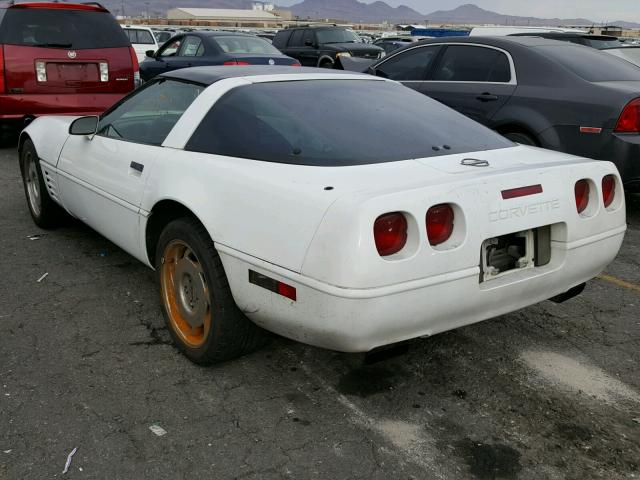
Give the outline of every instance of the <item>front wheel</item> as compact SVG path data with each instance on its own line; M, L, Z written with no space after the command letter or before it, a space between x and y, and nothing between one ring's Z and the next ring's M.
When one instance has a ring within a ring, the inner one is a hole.
M196 219L186 217L172 221L161 233L156 251L155 264L160 286L162 308L166 323L175 345L191 360L198 364L207 365L234 358L253 351L264 343L265 332L245 317L235 304L221 260L207 231Z
M511 132L507 133L504 133L503 136L512 141L519 144L529 146L537 146L537 143L535 139L529 135L525 133L519 132Z
M60 225L68 216L64 210L52 200L47 190L43 176L38 156L33 142L28 138L24 143L21 153L20 162L24 188L28 206L33 220L38 226L44 229L53 228Z

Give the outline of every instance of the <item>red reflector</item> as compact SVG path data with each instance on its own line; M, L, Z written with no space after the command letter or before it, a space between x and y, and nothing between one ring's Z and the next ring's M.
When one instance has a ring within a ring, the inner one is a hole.
M426 224L427 234L430 244L434 246L444 243L449 239L453 231L454 225L454 212L452 208L449 204L442 204L431 207L426 214Z
M504 200L526 196L538 194L543 193L542 185L538 184L524 187L520 187L512 189L502 191L502 197Z
M599 134L602 132L602 128L592 127L580 127L580 131L581 133L594 134Z
M578 213L581 213L585 211L587 207L589 202L590 190L589 182L583 179L578 181L575 185L574 189L576 205Z
M298 62L296 62L290 65L293 67L301 67L301 64Z
M612 204L615 197L615 193L616 181L614 175L607 175L602 179L602 183L603 199L605 208L608 208Z
M637 98L626 105L618 120L617 124L614 131L617 133L640 133L640 98Z
M276 280L252 270L249 270L249 282L263 288L295 301L297 300L297 295L296 288L292 286Z
M235 66L239 65L246 66L251 64L248 62L243 61L239 61L233 60L235 61L227 61L223 63L223 65L228 66Z
M296 296L296 291L295 287L293 287L284 283L280 282L278 282L278 291L277 293L294 301L298 300L297 299Z
M380 256L388 256L397 253L405 246L407 239L407 231L408 225L405 217L402 213L396 212L383 215L377 218L374 224L374 237L377 250Z

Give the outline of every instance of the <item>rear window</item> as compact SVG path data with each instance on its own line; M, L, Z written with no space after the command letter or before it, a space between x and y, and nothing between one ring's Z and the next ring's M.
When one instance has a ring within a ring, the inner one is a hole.
M258 37L230 36L221 36L214 39L223 52L233 54L257 54L280 55L280 52L270 43Z
M611 55L592 48L567 44L555 46L549 46L535 47L540 51L576 75L590 82L625 81L633 81L640 80L640 69L630 63Z
M82 49L124 47L129 46L129 41L122 29L110 13L104 12L80 10L28 8L10 8L5 11L5 15L0 28L0 43L17 45L59 48Z
M395 83L371 80L310 80L310 81L259 83L236 88L228 93L214 105L198 127L186 146L186 150L281 163L321 166L341 166L387 162L510 147L512 143L490 130L428 97Z

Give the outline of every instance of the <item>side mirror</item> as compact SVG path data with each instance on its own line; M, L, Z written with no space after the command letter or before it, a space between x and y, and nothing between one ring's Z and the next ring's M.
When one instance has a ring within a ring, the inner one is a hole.
M69 128L69 134L74 135L95 135L97 131L99 118L98 116L87 116L76 119L72 122Z
M147 50L145 53L147 58L156 58L155 55L155 51L153 50Z

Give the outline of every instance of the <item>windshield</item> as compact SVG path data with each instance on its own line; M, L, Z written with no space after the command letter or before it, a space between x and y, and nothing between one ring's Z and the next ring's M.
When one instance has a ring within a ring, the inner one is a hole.
M361 43L362 41L355 32L347 29L319 29L315 31L318 44L343 43Z
M256 54L277 55L281 55L280 51L275 48L267 41L259 37L239 36L220 36L213 39L225 53L238 54Z
M61 48L84 49L126 47L130 45L127 37L112 15L107 12L80 10L28 8L8 8L6 12L0 31L0 43L16 45Z
M186 150L281 163L321 166L340 166L378 163L503 148L513 146L511 142L485 127L423 95L396 83L360 79L356 80L317 80L259 83L236 88L228 93L216 103L200 124L186 146ZM247 142L247 132L251 132L251 141Z
M554 46L549 46L535 47L562 66L585 80L592 82L625 81L636 81L640 80L640 69L628 62L623 61L605 52L581 46L566 44Z

